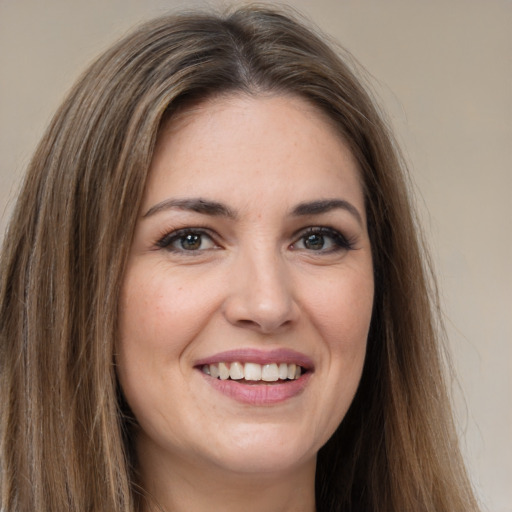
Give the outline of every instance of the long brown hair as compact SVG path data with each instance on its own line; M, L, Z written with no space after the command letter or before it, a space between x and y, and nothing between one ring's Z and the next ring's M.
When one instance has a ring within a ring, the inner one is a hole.
M158 131L163 119L190 102L229 92L251 94L280 93L300 95L328 115L357 158L364 186L369 230L373 252L376 292L365 367L357 395L344 421L317 457L317 510L322 511L435 512L478 510L457 446L445 385L440 347L437 338L437 304L409 199L403 165L387 127L353 71L324 41L291 14L266 7L243 7L224 16L196 13L164 17L144 25L106 52L83 75L53 119L32 160L4 242L0 272L1 507L2 511L101 511L132 512L137 509L136 461L131 452L128 420L118 388L114 362L118 299L124 268Z

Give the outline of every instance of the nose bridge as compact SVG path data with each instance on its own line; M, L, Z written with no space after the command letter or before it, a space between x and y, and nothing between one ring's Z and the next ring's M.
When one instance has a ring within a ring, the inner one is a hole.
M276 248L267 243L265 246L253 247L239 252L233 269L232 282L232 288L227 300L225 310L228 320L235 325L251 327L265 333L269 333L279 329L295 320L297 316L297 307L293 294L293 284L290 278L285 260Z

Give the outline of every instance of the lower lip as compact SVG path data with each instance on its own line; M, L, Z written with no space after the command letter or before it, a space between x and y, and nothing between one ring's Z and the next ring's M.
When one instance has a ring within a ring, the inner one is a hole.
M222 380L208 376L207 374L202 373L208 384L221 393L241 403L260 406L277 404L283 402L299 395L302 393L309 380L311 373L309 372L304 374L296 380L291 380L280 383L268 383L248 384L235 380Z

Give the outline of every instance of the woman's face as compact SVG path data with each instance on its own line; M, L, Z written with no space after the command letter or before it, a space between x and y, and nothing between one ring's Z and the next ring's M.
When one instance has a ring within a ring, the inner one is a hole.
M140 426L136 444L143 469L186 464L199 470L273 474L301 467L314 467L316 454L341 422L353 398L361 376L372 309L374 282L363 195L358 169L351 152L325 117L305 101L293 96L250 97L239 95L210 100L175 117L163 128L157 144L127 266L120 304L120 332L117 349L117 370L123 392Z

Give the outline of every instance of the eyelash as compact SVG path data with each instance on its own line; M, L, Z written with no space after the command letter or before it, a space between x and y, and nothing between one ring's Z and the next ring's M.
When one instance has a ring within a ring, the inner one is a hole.
M156 242L157 247L173 252L182 253L186 253L203 252L204 250L190 250L172 247L173 243L184 239L188 235L198 236L202 238L205 237L211 240L213 244L217 245L209 232L203 228L185 228L167 233Z
M295 234L296 240L289 246L293 250L304 250L308 252L323 254L336 252L344 250L352 250L354 246L353 242L338 231L329 227L310 227ZM213 244L218 247L213 237L208 230L201 228L184 228L167 233L156 242L157 247L171 252L180 253L200 253L207 250L211 250L214 248L200 249L188 249L173 247L172 244L181 240L190 235L200 237L202 243L206 237ZM317 236L331 239L333 247L327 249L321 248L317 250L304 248L297 248L296 246L300 241L305 242L307 238L313 236Z
M315 236L319 236L325 239L327 237L331 239L333 246L329 249L324 249L322 248L318 250L298 249L296 250L305 250L309 252L316 252L325 254L328 253L332 253L344 250L352 250L354 247L353 241L349 239L337 230L329 227L310 227L298 233L301 235L296 239L298 240L291 245L292 249L300 241L305 241L308 237Z

